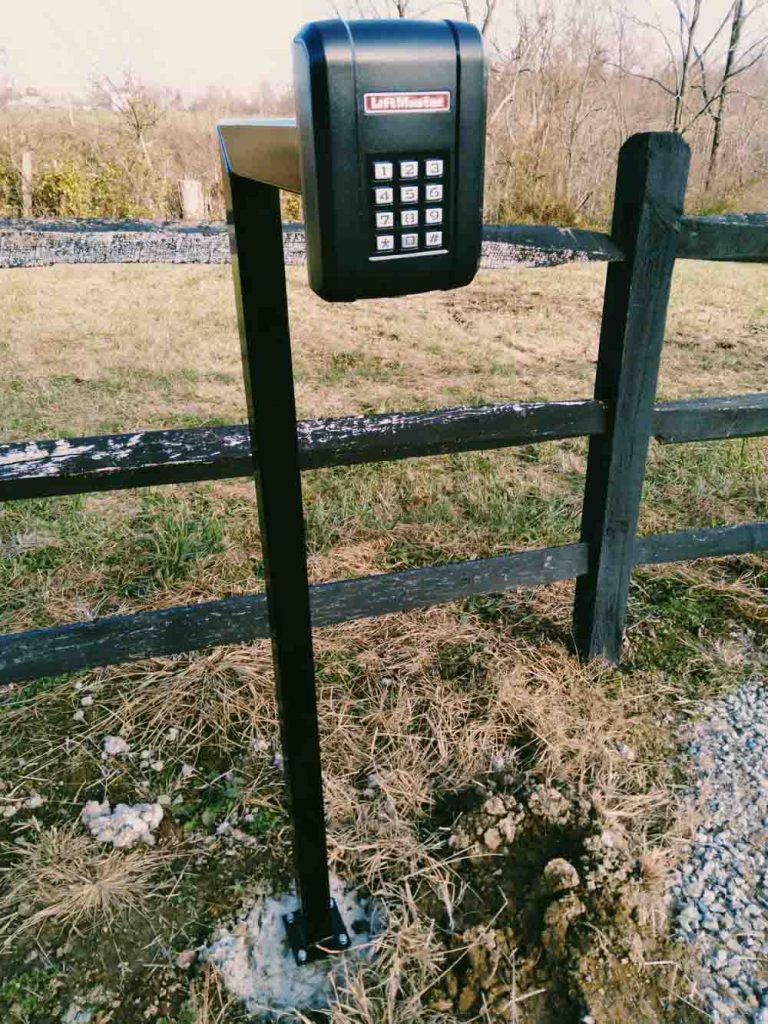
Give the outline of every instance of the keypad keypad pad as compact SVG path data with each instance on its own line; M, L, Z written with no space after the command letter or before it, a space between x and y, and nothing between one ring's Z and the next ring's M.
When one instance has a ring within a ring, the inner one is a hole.
M448 214L445 203L448 185L449 163L446 154L424 154L418 155L396 154L373 158L368 161L369 184L368 193L371 212L371 258L393 258L399 255L415 255L446 251L449 233Z

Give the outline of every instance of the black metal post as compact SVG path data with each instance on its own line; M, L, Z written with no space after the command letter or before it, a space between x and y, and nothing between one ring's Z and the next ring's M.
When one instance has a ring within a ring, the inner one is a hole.
M350 941L331 896L329 882L302 499L280 207L278 188L225 172L235 288L252 449L259 454L253 469L258 499L274 667L286 782L294 829L293 846L300 911L285 918L288 936L298 964L347 947Z

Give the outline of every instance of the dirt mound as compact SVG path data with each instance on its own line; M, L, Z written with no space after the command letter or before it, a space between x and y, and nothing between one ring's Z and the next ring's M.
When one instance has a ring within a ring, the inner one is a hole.
M482 784L446 799L438 813L450 854L466 854L457 865L466 893L451 922L444 920L453 960L432 1001L432 1009L490 1021L526 1020L568 1022L611 1021L611 1004L627 1007L627 988L637 987L638 1020L682 1020L680 1002L668 1003L669 981L648 967L658 960L666 929L661 879L650 873L622 825L604 812L599 793L580 795L566 788L538 785L516 788L506 783L494 789Z

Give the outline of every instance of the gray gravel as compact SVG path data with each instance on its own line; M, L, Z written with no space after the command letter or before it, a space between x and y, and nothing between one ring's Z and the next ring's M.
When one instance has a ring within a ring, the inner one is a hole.
M691 944L692 952L702 971L699 980L705 1005L714 1021L768 1024L768 688L764 682L754 681L713 704L706 718L691 729L688 748L694 770L695 796L701 812L687 857L673 877L671 893L674 925L679 938Z
M208 223L82 219L42 220L0 219L0 268L25 268L61 264L130 263L219 264L231 261L226 224ZM589 253L573 249L545 250L528 245L522 246L487 238L482 243L481 267L485 269L508 269L516 266L535 267L550 267L572 262L585 262L593 258ZM307 261L303 224L288 222L283 225L283 240L286 265L302 265Z

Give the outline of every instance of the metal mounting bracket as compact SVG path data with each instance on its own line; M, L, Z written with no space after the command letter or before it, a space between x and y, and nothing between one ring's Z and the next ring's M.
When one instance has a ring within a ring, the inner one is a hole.
M321 959L330 955L344 952L350 948L350 939L335 900L331 898L329 902L330 908L330 921L332 932L327 938L319 940L313 944L309 944L306 939L303 914L298 911L283 916L288 941L296 962L300 966Z

